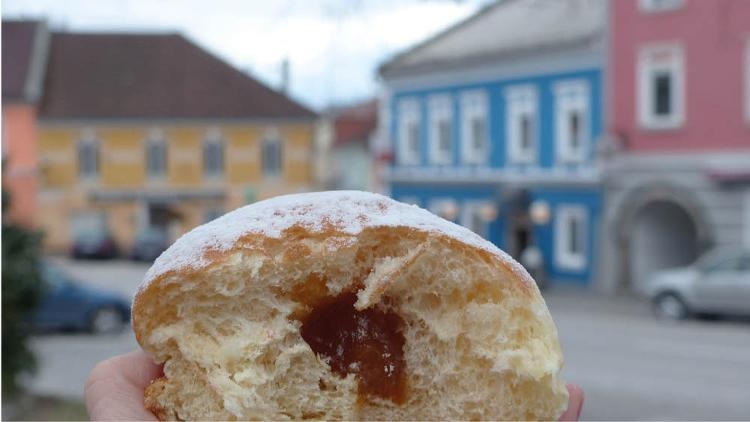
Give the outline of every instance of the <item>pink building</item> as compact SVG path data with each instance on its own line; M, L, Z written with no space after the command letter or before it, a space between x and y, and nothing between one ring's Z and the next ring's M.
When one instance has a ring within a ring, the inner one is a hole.
M655 270L689 264L708 248L750 244L750 1L740 0L610 0L607 82L608 126L609 139L603 152L607 210L604 219L604 262L600 265L603 289L611 291L633 288L646 281Z

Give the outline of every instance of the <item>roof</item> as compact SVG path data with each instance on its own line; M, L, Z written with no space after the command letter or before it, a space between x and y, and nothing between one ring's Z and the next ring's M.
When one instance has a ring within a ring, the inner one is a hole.
M41 82L46 58L46 28L43 22L37 21L2 21L2 100L19 101L35 101L40 93Z
M367 143L377 124L377 101L374 99L357 105L346 108L340 109L334 119L334 132L333 147L347 145L353 143Z
M262 118L311 118L316 115L307 108L227 64L178 34L74 33L53 33L43 101L40 106L40 117L50 119L115 119L148 118L180 119L185 118Z
M584 43L597 39L603 34L606 22L606 2L601 0L501 0L482 9L474 15L415 46L382 65L379 70L380 76L387 77L441 69L445 67L473 65L485 61L501 60L522 52L542 52L547 49Z

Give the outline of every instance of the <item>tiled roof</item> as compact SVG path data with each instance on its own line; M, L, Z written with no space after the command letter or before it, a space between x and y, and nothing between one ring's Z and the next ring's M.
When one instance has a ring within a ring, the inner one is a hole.
M334 120L334 136L333 143L334 147L358 142L367 144L370 136L375 129L377 124L377 104L376 100L371 100L361 104L339 110Z
M4 100L22 101L33 100L38 93L39 83L34 73L35 67L41 67L44 63L37 63L40 54L46 54L46 52L35 52L35 50L43 47L38 38L42 35L39 30L43 24L38 21L2 21L2 96Z
M53 33L45 84L45 94L40 106L40 117L50 119L181 119L222 118L231 119L261 119L312 118L316 115L307 108L227 64L178 34L57 33Z
M603 34L606 18L606 1L600 0L500 0L484 8L474 15L415 46L382 65L378 71L385 77L415 74L448 68L473 65L486 61L500 60L522 52L545 51L550 48L588 42L597 38Z

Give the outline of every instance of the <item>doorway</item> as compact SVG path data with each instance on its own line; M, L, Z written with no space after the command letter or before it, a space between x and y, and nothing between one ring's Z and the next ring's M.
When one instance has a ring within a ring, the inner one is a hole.
M629 246L630 250L628 268L631 286L637 290L645 284L653 273L663 269L686 266L692 263L697 259L699 251L699 244L696 223L687 211L679 205L671 201L660 200L646 203L636 214L633 223Z
M531 242L531 225L527 213L523 212L517 212L512 215L509 221L508 240L508 246L507 250L514 259L519 260L523 251L528 247Z

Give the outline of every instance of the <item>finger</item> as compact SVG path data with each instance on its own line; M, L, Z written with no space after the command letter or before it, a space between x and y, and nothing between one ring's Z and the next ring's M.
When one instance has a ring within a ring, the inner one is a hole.
M561 421L577 421L579 420L584 400L584 393L580 386L573 384L567 384L567 388L569 393L568 409L563 413L559 419Z
M162 367L155 364L143 351L137 351L111 358L98 364L92 371L87 380L85 387L86 408L92 420L156 420L153 414L145 409L143 403L144 390L152 380L162 375Z

